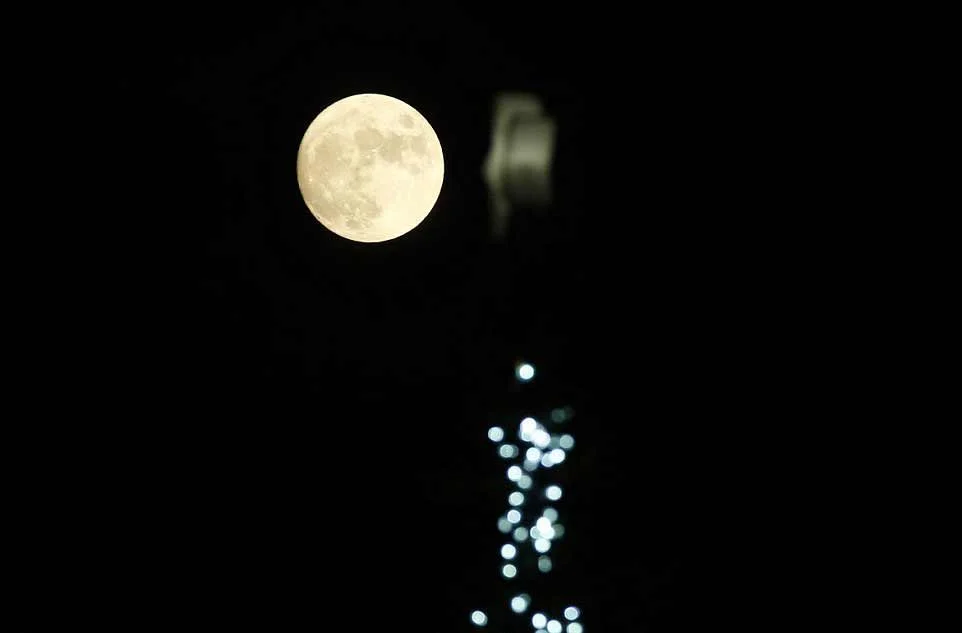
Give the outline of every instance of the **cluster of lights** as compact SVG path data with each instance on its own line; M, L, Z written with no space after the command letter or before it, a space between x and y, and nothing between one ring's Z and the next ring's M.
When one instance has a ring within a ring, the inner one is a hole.
M561 633L565 628L561 621L554 619L549 619L544 613L537 613L532 616L531 622L537 633L543 633L545 630L548 633ZM578 607L569 606L564 611L564 618L568 623L566 629L568 633L583 633L583 627L580 623L576 621L580 614Z
M496 426L488 430L488 439L498 445L498 455L505 460L522 460L510 465L506 470L507 479L518 488L510 492L507 499L509 508L505 514L498 519L497 526L500 532L511 537L514 543L505 543L501 548L501 575L508 580L514 580L519 574L518 562L524 548L530 547L537 559L537 569L545 574L552 570L553 564L549 553L554 543L564 535L566 529L558 520L558 511L550 506L544 507L539 515L528 515L533 521L526 527L524 509L530 500L543 499L549 502L558 502L565 494L560 486L551 483L539 491L535 489L534 473L540 469L550 469L563 463L574 446L574 439L569 433L553 434L533 417L525 417L519 424L517 438L523 444L529 445L525 450L510 442L504 429ZM561 619L552 619L544 613L534 613L530 621L536 633L583 633L583 625L577 621L581 614L577 607L570 606L564 609L564 625ZM531 605L531 596L523 592L510 599L510 610L516 614L524 614ZM528 363L520 363L516 368L516 376L519 382L529 382L535 375L534 367ZM551 422L562 424L573 415L569 407L551 410ZM471 622L480 628L488 625L488 616L478 609L471 614Z

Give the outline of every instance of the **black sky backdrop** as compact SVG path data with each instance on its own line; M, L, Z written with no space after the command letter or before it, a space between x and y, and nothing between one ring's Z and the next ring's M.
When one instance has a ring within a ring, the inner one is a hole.
M499 577L497 517L506 508L505 465L484 435L491 424L513 428L522 417L572 405L576 448L557 475L567 494L557 506L568 529L546 583L530 593L547 608L569 602L581 606L587 631L687 631L706 609L699 601L721 572L702 561L732 516L718 469L738 469L719 453L740 431L738 327L742 256L728 239L740 227L722 208L736 202L716 166L729 160L731 126L724 121L737 71L712 58L712 47L692 35L711 22L706 16L647 14L642 22L610 15L555 14L507 6L421 9L329 3L301 10L266 7L150 12L126 17L112 34L106 83L115 99L88 99L106 211L86 214L75 236L58 236L58 305L72 306L53 348L76 423L53 422L25 429L17 452L32 474L22 496L25 569L20 596L26 625L46 618L45 595L87 582L104 586L100 600L84 600L83 613L130 624L167 620L219 627L244 623L297 630L394 626L428 632L468 630L470 611L504 612L514 588ZM294 173L298 143L309 122L331 102L362 91L390 94L414 106L432 123L444 148L446 174L439 202L421 226L397 240L374 245L345 241L322 228L302 204ZM533 92L559 124L552 207L516 215L504 243L492 242L481 166L488 147L493 97L507 89ZM537 367L534 382L519 386L513 368L522 358ZM26 353L30 375L44 379L46 361ZM51 417L63 402L38 401Z

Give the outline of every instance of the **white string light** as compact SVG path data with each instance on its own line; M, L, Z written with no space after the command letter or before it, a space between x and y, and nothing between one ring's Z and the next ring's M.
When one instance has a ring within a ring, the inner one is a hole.
M514 612L519 614L524 612L527 608L530 603L530 597L526 594L521 594L511 599L511 608Z
M559 485L552 484L537 488L534 476L540 469L549 470L564 463L576 443L570 433L552 433L533 416L525 416L518 425L517 438L529 447L524 449L508 442L509 433L498 425L488 429L488 439L498 445L498 455L505 460L521 459L520 464L512 463L506 471L507 479L519 488L508 495L509 510L497 520L499 532L510 535L517 545L509 543L503 545L500 550L502 559L501 574L506 580L516 581L524 552L529 552L537 556L536 565L539 572L546 574L552 571L554 564L548 552L553 549L554 542L564 537L565 527L558 522L559 514L555 507L544 507L540 515L528 526L522 524L523 516L519 508L526 505L530 500L543 498L551 502L558 502L565 493ZM567 626L562 623L562 617L554 618L543 612L534 613L530 619L536 633L584 633L583 625L578 620L582 613L576 606L567 606L562 613ZM514 614L522 614L532 605L531 595L523 593L513 596L508 605ZM549 418L553 424L566 424L575 413L569 406L550 410ZM535 377L535 367L523 361L515 367L516 379L522 383L530 382ZM471 615L471 620L478 628L488 625L488 615L477 609ZM530 541L531 549L520 546Z

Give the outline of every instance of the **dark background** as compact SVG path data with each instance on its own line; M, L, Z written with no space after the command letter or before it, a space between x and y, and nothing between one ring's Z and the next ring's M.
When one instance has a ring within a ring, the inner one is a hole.
M728 170L737 157L737 124L727 118L738 99L738 67L713 53L738 46L708 34L712 16L643 12L644 20L491 5L481 9L374 7L353 3L330 3L307 11L263 8L179 12L162 9L124 18L97 59L103 66L71 94L90 121L84 137L98 188L85 208L67 210L77 232L44 238L59 255L44 271L54 286L21 285L38 308L23 330L59 333L23 358L32 384L61 384L60 395L31 397L37 422L15 443L22 482L23 579L18 585L26 626L41 628L49 592L96 586L82 613L129 624L162 621L292 628L392 626L430 632L468 630L471 610L506 613L509 595L528 590L538 608L581 607L586 631L686 631L709 610L704 596L719 592L726 571L705 561L737 518L726 474L741 468L724 447L740 444L753 401L737 398L750 384L739 333L766 313L742 314L745 257L736 245L747 230ZM445 151L445 182L436 208L415 231L385 244L353 244L322 229L300 200L294 169L298 143L309 122L329 103L362 91L390 94L414 106L434 125ZM524 415L544 416L555 406L573 406L576 449L556 474L567 495L558 505L568 532L557 548L556 569L531 590L499 578L497 517L506 507L505 465L485 436L492 423L513 429ZM481 166L488 147L493 96L504 89L536 93L559 125L553 206L516 215L504 242L491 241ZM537 367L534 382L518 385L513 370L521 359Z

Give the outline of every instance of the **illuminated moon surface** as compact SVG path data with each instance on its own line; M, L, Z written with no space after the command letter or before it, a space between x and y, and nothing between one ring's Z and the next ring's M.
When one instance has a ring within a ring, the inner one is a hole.
M410 231L423 221L433 208L441 191L444 169L442 150L438 137L428 121L411 106L393 97L377 94L359 94L342 99L325 108L308 127L300 144L297 160L298 185L307 207L321 224L341 237L360 242L379 242L396 238Z

